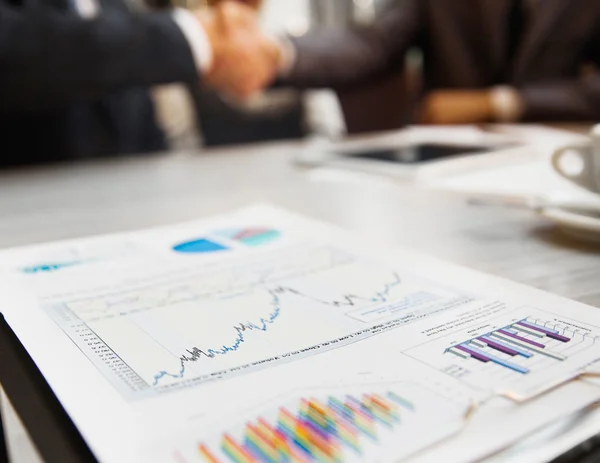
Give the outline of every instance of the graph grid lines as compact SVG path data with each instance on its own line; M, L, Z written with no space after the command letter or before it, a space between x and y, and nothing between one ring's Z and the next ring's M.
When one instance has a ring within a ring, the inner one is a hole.
M573 338L562 334L559 330L551 328L540 322L526 318L520 320L498 329L452 346L444 351L464 359L471 359L484 364L491 363L520 374L525 375L530 373L533 367L524 365L516 360L523 359L529 359L533 360L540 357L560 362L567 360L568 356L564 352L558 351L552 347L553 342L564 345L572 342Z
M382 289L378 291L371 297L364 297L352 294L344 295L338 300L328 301L312 297L297 290L280 286L274 289L267 290L271 296L272 311L265 317L256 322L242 322L233 326L235 336L231 344L216 348L203 349L196 347L190 348L180 357L181 367L178 372L173 373L163 370L155 375L152 385L157 386L162 378L168 377L181 380L185 375L187 362L196 362L203 358L212 359L220 355L225 355L240 349L246 339L246 332L254 331L267 332L270 326L275 323L281 313L281 301L280 296L286 293L301 297L310 299L318 303L337 307L346 306L355 306L357 299L375 304L387 302L392 289L401 284L401 278L397 272L393 272L391 281L385 283Z

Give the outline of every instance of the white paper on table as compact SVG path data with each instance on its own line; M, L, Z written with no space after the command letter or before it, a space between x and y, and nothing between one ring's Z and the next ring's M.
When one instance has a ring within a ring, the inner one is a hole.
M499 450L552 421L579 410L600 397L600 388L579 381L557 387L584 371L588 364L600 358L595 309L526 287L406 251L385 249L367 238L357 239L338 229L266 206L257 206L212 219L156 229L7 251L0 258L5 265L0 294L0 307L7 320L100 461L148 461L148 453L174 452L191 442L183 437L192 430L199 442L226 412L262 402L286 391L329 387L342 376L348 386L382 381L387 387L407 379L425 385L463 411L472 403L481 404L468 425L453 439L421 444L431 449L418 457L450 461L472 461ZM538 355L509 357L487 346L476 347L492 358L511 362L513 369L458 357L448 351L453 346L480 343L469 339L495 334L521 320L557 331L558 339L541 336L554 360ZM124 243L133 243L134 253L103 253L77 265L54 268L45 256L61 255L60 249L93 249L119 248ZM217 245L213 252L184 254L173 251L174 246L192 240L195 246ZM33 273L21 270L38 253L49 269ZM520 404L492 397L501 392L530 401ZM452 435L458 428L457 416L445 415Z
M465 171L442 178L423 179L419 186L426 188L450 190L478 194L478 193L532 197L542 197L552 201L577 201L599 204L600 200L599 196L580 187L563 177L555 171L551 163L551 158L554 151L562 146L583 144L587 141L587 137L565 131L538 126L523 126L499 125L493 128L497 132L517 137L524 143L528 144L521 149L521 159L518 153L505 159L497 158L498 162L489 164L483 163L470 171Z
M485 194L525 197L541 197L550 201L565 202L569 201L594 204L600 203L600 196L586 190L565 179L556 173L548 160L516 165L501 166L490 169L483 169L472 173L436 180L426 184L425 188L448 190L470 193L474 195Z
M522 141L523 143L541 145L550 148L556 148L568 145L585 143L588 139L587 135L574 132L558 128L533 124L492 124L487 126L487 130L496 133L510 136Z

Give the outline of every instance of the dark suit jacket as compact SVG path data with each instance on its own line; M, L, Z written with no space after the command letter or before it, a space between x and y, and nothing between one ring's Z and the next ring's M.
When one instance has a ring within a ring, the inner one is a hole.
M507 65L505 55L507 28L508 0L391 0L390 5L373 26L341 31L327 31L312 33L295 40L298 61L286 82L301 87L329 87L341 89L357 85L402 67L406 51L412 47L421 47L424 57L424 89L484 88L503 83L511 84L521 91L525 104L524 119L529 120L600 120L600 77L594 72L582 76L581 69L585 63L600 64L600 2L593 0L542 0L514 61Z
M164 137L155 122L153 106L146 89L152 85L176 81L193 82L199 79L189 46L181 31L168 13L131 14L121 0L101 0L102 11L95 20L82 20L65 0L0 0L0 165L45 161L119 153L129 153L156 150L164 147Z
M196 109L199 116L199 128L202 134L204 147L215 146L300 138L306 135L306 131L304 127L304 111L300 96L289 101L271 110L251 112L231 105L213 90L201 85L189 88L196 104Z

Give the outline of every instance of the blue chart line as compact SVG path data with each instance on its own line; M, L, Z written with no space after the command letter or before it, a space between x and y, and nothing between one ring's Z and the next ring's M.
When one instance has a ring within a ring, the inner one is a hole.
M279 316L281 312L279 296L271 292L273 299L271 303L274 308L273 312L266 318L261 318L258 324L250 323L244 323L234 326L234 330L238 333L232 346L224 346L219 349L209 349L204 351L195 347L186 351L191 355L188 356L184 354L181 358L181 368L178 374L172 374L165 371L159 372L154 378L153 386L156 386L160 380L165 377L170 377L176 379L180 379L184 376L187 362L193 362L198 361L201 357L213 358L217 355L224 355L230 352L237 351L245 340L244 331L261 331L266 332L268 329L268 325L273 324Z
M293 288L280 286L274 289L275 294L283 294L288 293L293 295L311 300L318 303L335 307L342 307L347 306L351 307L356 306L358 300L359 301L374 303L380 303L387 302L390 292L393 288L401 283L399 275L395 272L393 273L394 279L392 282L386 284L383 290L378 292L372 297L366 297L350 294L342 296L341 300L328 301L305 294Z
M175 373L170 373L166 371L161 371L154 376L153 386L158 385L159 381L166 377L177 379L182 379L186 371L186 364L189 362L195 362L204 357L211 359L219 355L225 355L231 352L237 351L245 341L245 331L260 331L264 332L268 331L269 326L275 322L281 313L280 298L282 294L289 293L301 297L308 298L316 302L336 307L345 306L355 306L358 300L368 301L373 303L382 302L386 302L392 289L401 283L400 277L395 271L393 274L394 280L385 284L384 288L371 298L366 298L355 295L345 295L338 301L325 301L302 293L292 288L279 287L272 290L268 290L272 297L271 304L273 308L272 312L265 318L261 318L257 323L249 322L243 323L233 326L236 335L232 344L228 346L224 345L220 348L203 350L196 347L187 350L187 355L185 354L180 357L181 365L179 372Z
M75 261L70 262L62 262L42 264L30 266L25 267L21 269L22 272L28 274L44 273L48 273L64 269L65 268L74 266L82 264L84 262Z

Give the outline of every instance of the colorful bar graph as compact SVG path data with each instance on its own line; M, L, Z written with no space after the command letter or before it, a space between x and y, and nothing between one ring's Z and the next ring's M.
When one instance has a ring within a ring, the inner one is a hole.
M470 347L471 350L478 354L483 356L487 356L488 359L494 363L522 374L526 374L529 373L529 369L523 367L507 360L505 360L495 355L491 355L486 352L482 351L478 348Z
M497 337L509 343L516 344L526 348L530 351L561 361L566 359L567 357L561 354L555 353L549 350L542 349L532 346L527 345L515 339L505 337L505 335L499 332L492 333L492 337Z
M482 348L486 348L487 346L487 344L476 339L473 339L469 341L469 343L477 347Z
M548 349L548 344L543 340L552 340L564 343L570 342L571 338L561 334L558 330L544 326L538 322L534 322L527 319L523 319L506 326L449 348L445 351L463 359L474 359L484 363L492 362L503 367L522 374L530 373L530 369L519 364L523 361L540 355L559 361L566 360L566 356ZM523 358L517 363L517 358ZM528 338L532 336L535 340Z
M519 332L520 332L535 336L539 338L544 338L545 336L544 334L535 330L527 328L523 326L516 324L510 326Z
M215 455L203 444L200 444L198 448L199 451L201 456L206 461L210 463L219 463L219 461Z
M348 395L343 399L331 397L323 401L316 399L300 399L296 414L285 408L281 408L275 423L271 424L264 418L260 417L254 422L246 423L241 439L236 439L229 433L224 433L221 439L220 454L225 455L228 460L220 460L213 451L204 444L198 445L198 452L203 461L210 463L219 463L226 461L237 463L279 463L290 462L313 463L343 463L350 453L354 458L361 455L363 442L377 442L381 428L393 429L400 424L401 407L412 411L415 405L391 391L385 394L364 394L358 397Z
M553 339L558 340L562 342L569 342L570 338L558 334L558 331L546 328L527 321L523 321L516 323L519 325L540 332Z
M471 357L476 359L482 362L486 363L490 361L490 358L485 355L480 354L473 350L472 350L465 346L461 345L457 346L455 346L455 348L461 351L468 353Z
M515 334L514 330L510 330L502 329L497 331L497 333L499 333L509 337L541 349L545 349L545 345L531 340L518 335L519 334Z
M402 397L398 395L392 391L388 391L386 395L389 399L398 404L411 411L415 411L415 407L413 403Z
M519 325L524 326L541 332L545 334L553 333L554 335L560 333L556 330L545 327L542 325L537 324L526 320L523 320L516 323Z
M485 344L494 349L504 353L508 355L514 356L518 355L518 352L513 349L512 349L501 344L488 339L484 337L482 337L476 338L481 341Z
M520 348L515 346L514 344L506 343L501 340L497 339L492 339L488 336L484 336L483 339L490 347L494 345L498 345L505 349L507 349L517 353L517 354L526 358L530 358L533 354L525 349Z
M466 353L460 351L455 347L453 347L447 350L447 352L449 352L461 358L466 359L471 358L469 357L471 356Z

